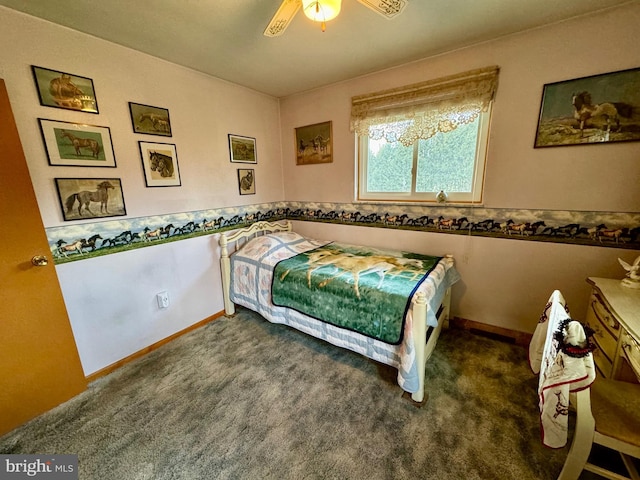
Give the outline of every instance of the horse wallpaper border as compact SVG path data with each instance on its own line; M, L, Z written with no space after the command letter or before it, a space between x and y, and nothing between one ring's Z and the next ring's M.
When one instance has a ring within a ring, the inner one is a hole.
M104 167L116 168L116 164L114 151L109 127L68 122L38 118L39 124L49 163L52 166Z
M136 103L134 102L128 102L133 131L138 134L144 134L161 136L172 137L172 133L169 110L165 108Z
M31 67L41 105L56 108L79 111L96 114L99 113L96 95L93 80L89 78L33 65Z
M619 142L640 140L640 67L557 82L544 85L534 148Z
M117 178L54 178L64 221L68 221L120 216L126 216L126 211L121 179Z
M228 134L230 158L230 162L235 163L246 163L257 164L256 143L256 138L232 134Z
M176 144L139 141L143 170L147 187L160 187L181 186L181 181L178 162Z
M275 221L284 219L365 227L409 230L435 234L480 236L515 241L536 241L640 251L640 213L533 210L473 207L437 206L408 206L389 204L322 203L312 202L274 202L236 207L219 208L206 210L49 227L46 231L55 264L70 262L214 234L247 226L257 221ZM80 249L70 249L68 245L80 245Z

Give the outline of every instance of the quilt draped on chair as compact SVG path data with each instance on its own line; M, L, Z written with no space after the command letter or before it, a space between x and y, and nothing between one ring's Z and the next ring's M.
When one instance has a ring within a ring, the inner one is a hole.
M542 441L544 445L553 448L563 448L567 441L569 394L589 387L595 379L596 373L592 353L593 345L589 338L590 332L579 322L571 319L562 294L556 290L551 296L544 310L530 344L529 359L532 370L540 375L538 388Z

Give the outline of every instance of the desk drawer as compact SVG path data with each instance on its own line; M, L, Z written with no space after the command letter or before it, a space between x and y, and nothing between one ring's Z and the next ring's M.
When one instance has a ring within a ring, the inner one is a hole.
M587 323L594 331L594 339L599 349L609 362L613 363L620 333L620 325L612 313L610 312L597 294L593 293L591 296L586 318Z
M613 336L617 339L620 335L621 327L616 317L608 308L605 303L597 292L593 292L590 303L590 309L598 319L609 332Z
M633 339L625 330L622 334L621 344L623 356L625 357L635 374L640 382L640 344Z
M613 365L611 361L604 355L601 349L596 348L593 352L594 363L599 374L606 378L611 377L613 373L612 371Z

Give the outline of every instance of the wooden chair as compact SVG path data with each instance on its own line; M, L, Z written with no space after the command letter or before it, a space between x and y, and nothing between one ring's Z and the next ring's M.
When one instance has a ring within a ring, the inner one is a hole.
M565 464L557 480L576 480L584 469L611 480L640 480L640 476L632 458L640 458L640 385L636 384L602 378L598 376L590 388L572 394L571 398L576 414L574 437ZM630 477L623 476L588 461L594 443L619 452Z

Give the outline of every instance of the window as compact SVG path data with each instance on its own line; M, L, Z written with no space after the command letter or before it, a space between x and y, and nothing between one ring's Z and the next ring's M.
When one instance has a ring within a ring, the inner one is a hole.
M482 190L491 105L497 84L498 67L491 67L420 84L353 98L351 126L358 140L357 200L435 202L439 192L444 191L449 202L478 203L482 201Z

